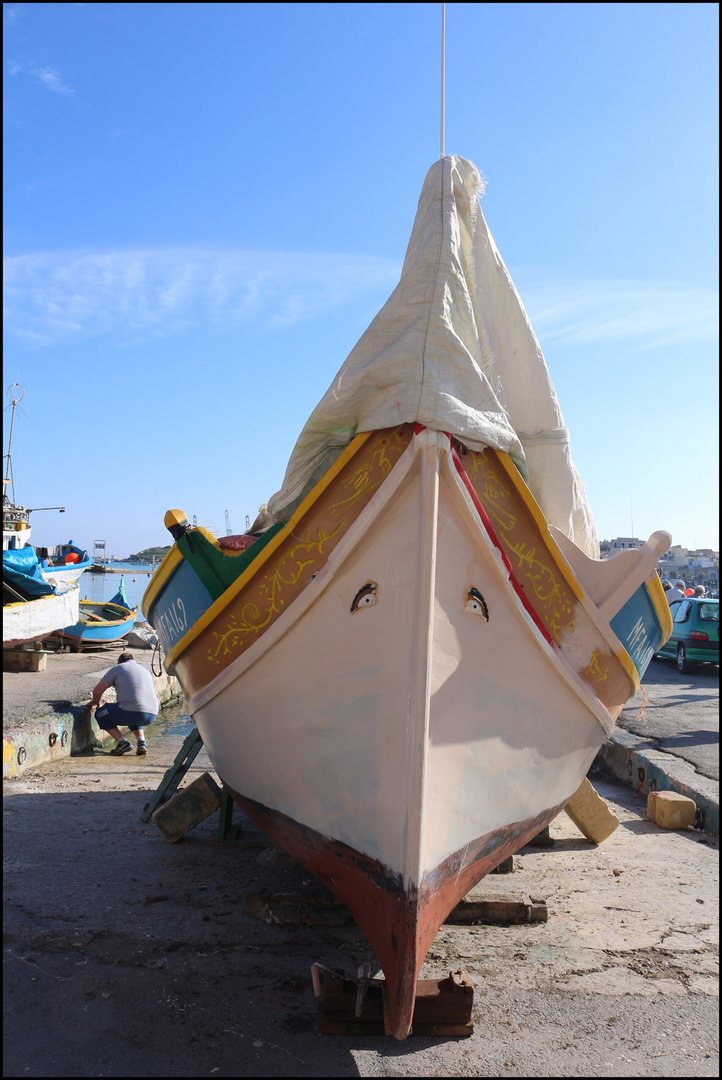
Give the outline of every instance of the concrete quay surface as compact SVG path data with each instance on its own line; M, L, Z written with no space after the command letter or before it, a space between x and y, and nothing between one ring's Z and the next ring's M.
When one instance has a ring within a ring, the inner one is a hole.
M245 912L248 895L311 895L321 887L234 811L246 844L217 843L217 812L173 845L139 816L183 744L170 719L183 708L182 699L147 729L149 755L112 758L108 747L88 738L85 750L53 760L26 762L4 781L5 991L4 1075L9 1076L718 1076L718 837L708 830L666 831L646 819L647 768L659 758L659 782L682 783L676 771L685 771L699 798L716 799L718 716L716 671L680 676L673 666L654 662L638 698L622 712L617 731L597 760L619 748L624 785L598 770L589 776L621 823L599 847L584 839L564 812L550 825L553 847L528 847L514 857L514 873L484 878L469 899L545 899L548 922L510 926L443 926L432 945L420 976L437 979L464 968L474 981L474 1035L467 1039L319 1036L309 967L315 963L352 976L373 955L355 924L305 926L265 923ZM71 707L83 711L95 683L118 658L115 652L48 657L46 673L5 674L5 734L35 732ZM202 750L183 781L187 785L212 766ZM150 664L150 652L137 651L140 662Z
M355 924L302 926L266 922L245 912L248 895L309 895L321 888L297 864L264 840L236 810L247 845L217 843L217 812L173 845L139 815L180 748L182 735L163 735L151 724L148 756L113 758L105 747L37 767L4 781L5 918L4 923L4 1076L590 1076L718 1077L718 840L708 832L667 832L646 819L646 798L598 773L591 780L621 821L616 831L598 847L586 841L563 812L550 826L553 847L528 847L514 857L514 873L485 878L470 899L545 898L549 921L514 925L443 926L431 946L420 977L439 978L464 968L474 982L473 1037L453 1038L319 1035L310 968L315 963L352 976L366 960L379 975L373 955ZM188 784L211 766L203 750L185 777Z
M20 775L24 770L86 750L107 740L109 736L100 731L95 720L88 722L87 709L95 685L116 662L123 651L131 651L139 664L151 669L153 651L149 649L128 648L122 641L102 649L79 653L48 653L45 670L38 672L3 672L3 777ZM161 708L181 697L180 686L175 678L163 671L154 681ZM110 689L103 700L115 700L115 690Z

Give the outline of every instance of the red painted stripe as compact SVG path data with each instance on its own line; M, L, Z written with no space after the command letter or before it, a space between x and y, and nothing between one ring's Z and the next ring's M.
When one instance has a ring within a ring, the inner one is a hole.
M515 575L510 561L471 482L452 443L451 448L454 463L462 481L465 485L479 514L483 524L494 545L500 552L514 590L522 602L524 607L547 642L556 649L557 645L531 605Z

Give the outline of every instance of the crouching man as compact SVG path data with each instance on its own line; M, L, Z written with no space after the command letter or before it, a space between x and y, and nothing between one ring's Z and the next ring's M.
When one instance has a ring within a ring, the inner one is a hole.
M132 751L132 743L121 734L120 725L127 726L137 739L137 756L147 755L147 746L145 741L144 728L156 718L159 708L152 673L136 662L132 653L124 651L119 657L117 665L111 668L94 688L88 714L92 720L93 710L100 729L108 732L116 741L116 746L110 753L114 756L120 756ZM117 701L101 705L103 694L114 685L116 691Z

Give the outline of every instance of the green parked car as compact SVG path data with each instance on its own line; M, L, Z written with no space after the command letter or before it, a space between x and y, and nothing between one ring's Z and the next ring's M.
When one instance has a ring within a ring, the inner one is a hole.
M674 601L670 606L673 623L672 633L669 639L656 655L660 657L676 659L677 667L680 672L687 673L698 663L719 663L719 600L704 598L687 598Z

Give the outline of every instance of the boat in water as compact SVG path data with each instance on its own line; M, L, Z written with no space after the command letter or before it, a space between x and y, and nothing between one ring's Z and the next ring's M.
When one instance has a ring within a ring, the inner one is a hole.
M14 649L31 642L42 642L66 622L77 620L79 611L79 587L72 582L56 583L45 580L35 551L30 546L20 549L3 550L3 648Z
M48 581L71 584L79 582L84 572L92 566L92 560L87 551L73 544L72 540L65 544L61 544L51 548L35 548L40 562L42 576Z
M76 652L102 647L125 638L132 630L136 619L138 608L131 608L125 594L124 580L121 576L118 592L108 601L93 601L86 599L80 601L78 618L53 634L49 641L59 647L67 647Z
M465 159L444 155L426 175L399 285L347 358L295 444L284 481L247 536L215 538L177 509L165 519L175 541L146 590L141 607L164 647L166 671L177 676L214 768L243 812L348 905L384 971L387 1030L401 1040L412 1031L416 985L424 958L447 914L482 878L546 827L576 792L626 700L635 694L651 657L669 636L672 621L656 568L672 537L660 530L641 546L602 562L584 486L571 460L569 437L539 343L480 210L480 173Z

